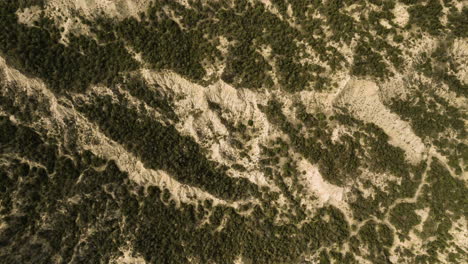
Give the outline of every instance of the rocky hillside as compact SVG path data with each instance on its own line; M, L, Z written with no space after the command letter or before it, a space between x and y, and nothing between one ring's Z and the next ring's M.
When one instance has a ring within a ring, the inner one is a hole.
M218 263L290 263L462 263L468 258L467 195L468 25L468 6L465 0L336 0L316 1L294 0L13 0L0 2L0 202L0 263Z

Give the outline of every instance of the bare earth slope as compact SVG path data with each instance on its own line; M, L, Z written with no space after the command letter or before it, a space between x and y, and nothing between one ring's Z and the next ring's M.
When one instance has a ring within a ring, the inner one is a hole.
M467 27L468 7L464 1L256 1L239 0L233 1L28 0L0 2L0 107L0 263L390 263L463 263L468 256L466 210L468 140L467 136Z

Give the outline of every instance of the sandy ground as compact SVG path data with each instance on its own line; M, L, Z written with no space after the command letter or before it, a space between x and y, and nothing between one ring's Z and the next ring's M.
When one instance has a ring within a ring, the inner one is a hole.
M466 39L455 39L453 47L451 51L451 56L454 61L459 65L458 70L459 70L456 74L456 75L460 80L466 84L468 84L468 67L465 66L468 65L468 43Z
M153 185L168 189L176 202L192 203L197 200L203 200L208 199L213 200L214 204L226 204L226 202L215 197L197 188L180 183L165 172L160 170L153 170L145 168L141 161L118 144L108 138L99 131L98 127L91 123L79 113L72 109L63 105L46 87L41 80L27 77L22 74L18 71L7 66L2 58L0 58L0 69L3 69L4 77L6 82L16 82L18 85L14 88L21 90L17 93L23 93L35 98L42 98L43 101L48 104L51 115L33 124L28 124L42 131L47 131L52 136L63 137L65 142L67 141L67 133L64 133L68 127L64 121L66 119L74 120L78 131L78 144L82 149L91 151L98 156L114 160L120 169L127 172L129 175L130 179L141 185L148 186ZM231 206L238 207L236 203Z
M423 154L425 147L421 139L415 135L408 123L400 119L399 116L389 111L381 101L379 91L377 84L371 81L350 79L341 93L335 98L334 105L343 106L349 109L353 115L362 120L373 123L383 129L386 134L390 137L389 143L401 148L405 151L407 160L415 164L419 163L423 158Z
M40 113L30 113L35 114L45 115L44 117L40 115L40 119L37 125L42 126L47 128L47 134L51 136L59 135L60 131L57 131L59 127L65 127L63 120L66 110L59 107L59 103L57 99L49 89L45 85L42 81L36 78L31 78L27 77L18 71L8 66L3 58L0 56L0 70L3 74L4 82L18 84L13 87L14 91L8 91L8 89L2 89L0 92L5 93L10 92L14 94L24 95L34 97L46 109L47 113L42 112ZM46 117L51 114L51 119ZM53 123L49 120L54 119Z
M113 261L110 262L113 264L144 264L147 262L140 256L133 256L133 254L130 250L126 249L121 249L121 252L123 252L123 256L120 257Z
M202 87L183 78L174 73L168 72L159 73L148 70L142 70L142 74L149 83L156 83L166 89L170 89L178 97L183 99L176 101L176 112L181 119L180 123L176 126L181 133L191 136L210 151L210 158L222 164L232 165L231 161L227 160L222 154L228 152L236 157L235 161L242 164L249 170L245 173L231 171L233 177L244 177L261 186L267 185L271 188L277 189L265 179L262 172L255 169L255 165L260 157L259 144L267 145L268 141L282 134L270 125L263 113L258 109L257 104L266 104L270 96L245 89L236 89L220 81L207 87ZM299 171L306 171L306 184L310 194L319 199L307 205L312 210L328 203L348 211L347 205L344 199L345 189L328 183L321 176L317 168L303 159L298 164ZM224 112L228 112L230 121L244 121L252 119L258 131L250 142L252 149L249 153L250 161L240 162L239 151L232 147L223 138L229 139L229 132L219 120L219 116L208 108L208 101L214 102L220 105ZM283 102L291 104L292 100L284 94ZM291 115L288 109L286 105L284 114ZM203 134L205 138L201 138L199 134Z
M394 9L393 10L395 18L393 20L394 23L401 27L403 27L408 23L409 19L409 14L407 10L407 6L397 1Z
M66 45L68 42L67 36L69 33L86 35L90 35L90 31L87 25L83 24L80 20L75 18L74 14L78 12L82 15L88 18L94 18L100 16L104 16L117 19L124 19L130 17L134 17L138 19L141 12L145 12L150 4L151 0L48 0L43 11L46 16L53 19L58 27L64 29L61 42ZM29 25L39 18L41 11L38 7L33 6L33 7L20 10L17 13L20 22Z
M315 194L318 199L316 206L318 208L328 204L334 205L335 207L340 208L347 209L348 206L344 199L344 196L346 192L346 188L340 187L326 182L320 174L317 167L310 164L307 160L304 159L298 162L298 170L307 172L305 176L306 181L305 182L306 186L311 193Z
M449 232L453 237L454 238L453 242L458 246L462 248L465 252L468 252L468 228L467 230L468 223L466 217L461 217L458 221L454 223L450 231Z
M46 4L54 9L71 10L76 10L86 16L91 17L103 14L110 17L121 19L130 16L138 17L138 13L145 11L151 1L149 0L51 0Z
M264 104L273 96L269 92L261 93L246 89L237 89L221 81L216 82L206 87L191 82L172 72L156 72L146 69L141 69L141 73L145 80L173 92L176 96L175 110L181 121L174 126L183 134L192 136L208 153L209 158L225 165L231 165L235 162L225 157L229 156L247 168L247 172L230 171L232 177L244 177L261 186L268 186L275 189L255 166L260 157L260 144L264 144L282 133L269 123L263 113L258 109L257 104ZM238 203L229 204L198 188L182 184L163 171L148 169L133 155L101 133L97 127L72 109L64 106L45 86L40 80L28 78L17 71L6 66L4 61L0 56L0 67L3 71L7 82L16 82L21 84L17 93L23 93L43 99L51 113L50 117L43 119L34 125L58 135L65 130L64 118L71 118L77 122L82 147L100 156L115 160L120 169L127 172L131 180L144 186L153 185L169 189L176 203L191 203L197 200L211 199L216 204L226 204L237 209ZM405 150L407 161L416 164L425 159L426 148L420 138L415 135L409 125L387 109L383 103L388 98L405 95L405 81L402 76L398 75L387 82L378 84L369 80L352 79L346 71L335 73L332 79L336 81L338 88L325 92L304 91L298 94L308 111L313 112L318 109L328 114L333 112L333 106L346 106L355 118L374 123L381 128L390 136L390 143ZM71 32L89 34L87 28L78 21L66 18L75 10L88 17L103 15L118 19L130 16L138 17L138 13L145 10L150 0L49 0L45 13L57 19L58 24L65 28L64 35ZM306 189L318 199L310 202L309 207L317 208L327 204L331 204L343 210L351 224L361 224L353 221L346 199L349 190L330 184L323 179L316 167L304 160L298 160L299 171L306 171L305 180ZM243 160L239 158L240 151L230 145L229 140L232 136L229 131L223 124L218 113L209 109L208 101L218 103L228 120L234 123L252 119L256 130L248 144L252 148L248 152L251 160ZM456 244L468 251L468 236L466 231L467 219L463 218L453 226L451 232ZM468 47L465 39L455 39L451 54L452 58L462 66L468 63ZM394 10L395 17L392 22L403 28L408 23L409 17L406 4L397 3ZM437 43L428 36L417 43L411 43L413 56L427 50L429 55ZM423 242L411 231L410 240L402 242L397 239L393 251L398 245L419 252ZM38 9L33 7L17 12L20 22L30 25L38 16ZM117 259L115 263L144 263L141 257L132 257L128 249L122 258ZM351 63L353 43L351 46L337 47ZM461 67L456 74L463 82L468 83L468 69ZM415 202L420 189L415 197L396 201L395 205L400 202ZM281 100L289 104L293 100L287 95L281 94ZM337 127L333 132L334 139L343 131ZM427 211L421 210L416 212L423 218L427 217ZM227 42L221 38L222 50L227 51ZM273 9L269 0L261 0L268 8ZM382 20L381 24L386 27L391 27L390 22ZM133 103L142 103L127 94ZM407 60L409 65L413 60L412 55ZM385 179L378 178L373 181L377 183ZM109 89L98 89L102 92L109 92ZM371 175L368 177L383 177ZM392 258L395 263L398 259Z
M18 21L29 26L32 26L34 21L36 21L40 16L40 12L41 12L40 8L36 6L33 6L29 8L25 8L24 10L18 10L17 13Z
M258 109L257 104L266 102L266 97L246 89L236 89L220 80L206 87L193 83L172 72L164 72L160 73L144 69L141 74L150 83L154 83L174 93L176 98L180 98L175 103L175 111L181 120L175 127L183 134L192 136L198 143L208 150L210 158L222 164L231 165L235 162L240 163L250 170L245 173L232 171L234 177L244 177L261 186L267 185L267 181L262 174L255 170L253 165L258 161L260 154L259 144L268 141L271 137L273 129L262 112ZM222 112L229 116L228 120L234 124L239 123L246 123L248 119L254 121L255 136L247 143L251 148L248 152L251 163L238 158L241 151L230 145L229 140L233 137L221 121L219 115L208 107L208 101L216 103L222 108ZM224 154L236 158L232 161L225 158Z

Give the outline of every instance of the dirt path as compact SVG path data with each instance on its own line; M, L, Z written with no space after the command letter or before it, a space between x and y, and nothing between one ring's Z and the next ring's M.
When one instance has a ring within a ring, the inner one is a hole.
M427 184L426 179L427 173L430 168L432 160L432 154L430 149L427 159L426 167L425 170L422 175L420 184L419 185L413 197L405 198L399 198L394 201L389 207L384 217L384 220L388 220L390 212L399 204L402 203L416 203L419 196L424 185Z
M373 216L363 221L358 223L355 230L351 232L350 236L357 235L362 227L370 221L373 221L380 224L384 224L393 230L394 238L394 242L390 250L392 256L396 248L400 243L400 241L397 235L397 230L393 224L389 221L390 213L398 204L405 203L416 203L419 196L420 196L423 186L427 184L426 180L427 174L430 168L434 151L432 147L428 150L427 164L425 170L422 175L420 183L415 193L412 197L406 198L401 198L397 199L389 206L383 220Z

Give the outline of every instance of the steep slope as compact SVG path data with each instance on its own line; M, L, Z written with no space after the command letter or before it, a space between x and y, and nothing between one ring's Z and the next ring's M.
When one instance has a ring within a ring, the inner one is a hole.
M467 99L466 4L458 1L271 1L184 1L30 0L0 2L0 77L0 263L462 263L467 254L466 201L468 148L466 143Z

